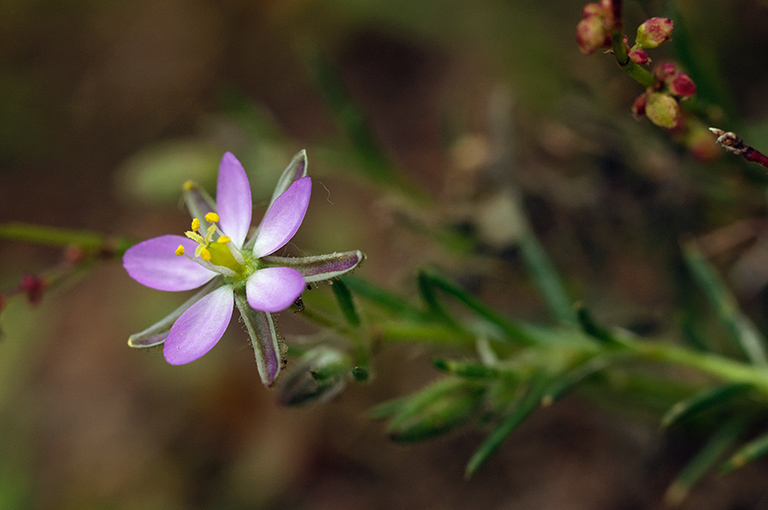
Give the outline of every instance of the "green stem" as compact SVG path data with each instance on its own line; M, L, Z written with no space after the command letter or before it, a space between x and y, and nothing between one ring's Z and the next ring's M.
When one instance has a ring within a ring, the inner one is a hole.
M620 28L614 28L611 32L611 38L614 54L617 62L620 68L636 81L645 87L651 87L656 83L656 79L653 74L646 69L634 62L629 56L624 45L623 38L623 30Z
M36 225L23 223L7 223L0 225L0 239L30 242L40 244L59 247L76 246L84 251L92 254L117 255L122 255L134 242L126 238L120 237L110 237L91 232Z
M630 349L640 357L653 361L662 362L687 367L727 382L752 384L756 389L768 396L768 371L763 367L752 366L717 355L693 351L669 344L653 342L633 342L624 343L625 348Z

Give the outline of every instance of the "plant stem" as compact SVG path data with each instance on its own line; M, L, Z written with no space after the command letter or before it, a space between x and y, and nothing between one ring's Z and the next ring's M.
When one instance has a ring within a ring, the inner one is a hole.
M732 132L725 132L717 128L710 127L709 130L718 137L717 142L728 151L742 157L747 161L754 162L768 169L768 157L756 149L750 146L745 144L739 136Z
M639 342L634 341L625 343L624 347L631 350L640 357L648 360L667 363L687 367L722 380L735 383L739 382L752 384L755 389L768 396L768 371L763 367L758 367L749 365L717 355L697 352L665 343L651 342Z

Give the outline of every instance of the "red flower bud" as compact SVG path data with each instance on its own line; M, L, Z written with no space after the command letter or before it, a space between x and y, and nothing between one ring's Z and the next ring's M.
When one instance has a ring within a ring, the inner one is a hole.
M669 40L673 27L673 22L666 18L655 17L647 20L637 28L636 45L642 48L649 49L655 48Z
M647 92L638 96L634 101L632 107L632 113L634 117L638 120L645 115L645 110L647 102L648 96Z
M664 81L671 76L673 76L678 73L677 69L674 64L667 62L657 66L654 70L654 74L659 81Z
M30 274L26 274L22 276L19 286L19 291L25 293L30 304L37 304L41 299L46 286L44 280L36 275Z
M674 95L679 96L684 98L688 98L696 93L696 87L694 83L686 73L680 73L667 80L667 85L670 92Z
M647 54L644 50L640 49L631 49L628 53L631 60L637 64L644 65L650 62L650 60Z

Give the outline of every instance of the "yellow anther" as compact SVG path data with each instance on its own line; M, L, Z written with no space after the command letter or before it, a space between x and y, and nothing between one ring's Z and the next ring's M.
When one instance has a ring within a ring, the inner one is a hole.
M231 240L229 237L225 236L220 236L217 240L218 243L225 244L230 242Z
M201 224L200 220L198 218L194 218L192 221L191 225L191 229L193 232L198 230L200 228Z
M207 222L215 223L219 221L219 215L213 212L209 212L204 216Z
M210 261L211 259L211 254L209 250L207 248L203 247L200 251L199 255L202 260L206 261Z
M175 251L176 256L180 256L184 255L185 251L185 249L183 245L179 245Z
M186 181L183 185L183 190L185 191L189 191L195 188L197 186L196 185L193 181L189 180L190 181Z

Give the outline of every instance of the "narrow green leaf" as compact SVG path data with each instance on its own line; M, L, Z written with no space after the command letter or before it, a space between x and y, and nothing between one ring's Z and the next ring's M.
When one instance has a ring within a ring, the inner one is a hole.
M436 289L432 279L426 274L424 270L419 270L417 274L417 284L420 295L427 306L427 313L439 320L452 325L456 324L456 320L449 314L439 301L435 291Z
M544 393L541 402L543 406L549 406L566 393L592 376L602 371L619 358L615 357L607 357L603 356L590 359L578 365L572 369L558 376L549 384Z
M609 330L603 327L596 322L592 315L582 302L577 302L574 306L578 322L584 332L591 337L604 343L609 344L616 344L620 343Z
M575 324L577 320L573 307L573 301L569 296L551 259L538 240L531 227L527 225L518 242L521 255L531 276L536 284L545 302L553 316L560 322L564 324Z
M409 398L407 397L400 397L398 398L388 400L377 405L368 411L370 418L376 420L381 420L390 418L396 414Z
M715 464L731 449L745 429L744 420L734 419L723 424L699 452L682 470L666 491L663 502L670 507L678 506L686 499L690 491Z
M743 446L721 466L721 473L728 473L734 470L742 467L768 452L768 432L747 443Z
M516 380L520 378L519 374L510 369L504 369L497 367L485 365L479 362L439 359L433 359L433 365L440 370L461 377L472 379L511 379Z
M713 389L708 389L687 399L678 402L665 413L661 420L661 426L666 428L683 419L689 417L706 410L728 404L733 399L744 394L753 388L752 384L744 383L736 383L718 387Z
M343 281L340 279L333 282L332 283L333 292L336 298L343 316L350 326L356 327L360 325L361 321L351 294L350 290Z
M733 337L737 345L753 364L764 366L768 366L768 357L765 346L765 340L751 320L741 312L736 299L718 275L715 269L693 242L688 242L683 247L683 254L686 262L694 278L699 284L720 320Z
M528 389L514 408L489 435L479 447L470 459L466 467L465 474L467 478L473 475L481 466L498 448L501 444L539 405L549 379L542 374L538 374L530 380Z
M462 303L468 308L474 312L499 328L511 341L515 341L525 345L535 345L539 343L538 339L533 336L527 331L515 322L504 317L487 306L482 301L468 293L442 276L432 271L425 270L422 274L424 279L428 280L432 286L441 290L452 296Z
M465 423L472 417L474 411L481 402L481 398L484 392L484 387L476 384L469 384L466 380L455 378L447 378L439 380L416 393L400 406L388 425L387 430L393 439L399 441L417 441L427 439L447 432Z
M426 318L425 314L406 300L395 294L383 288L363 279L353 276L345 276L345 283L350 290L364 299L386 310L403 319L413 319L422 320Z

